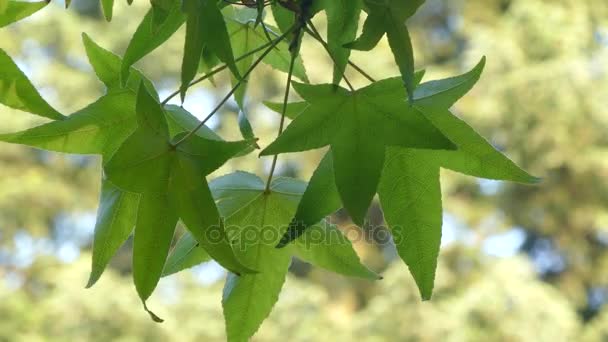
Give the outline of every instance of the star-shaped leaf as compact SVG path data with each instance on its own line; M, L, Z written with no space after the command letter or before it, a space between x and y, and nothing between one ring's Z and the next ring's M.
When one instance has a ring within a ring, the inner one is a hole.
M304 151L331 145L337 187L344 206L356 223L361 225L376 191L384 162L386 146L393 146L435 149L454 149L453 144L426 119L418 109L407 104L400 94L403 89L399 79L394 78L377 82L369 86L353 92L330 85L313 85L294 84L295 90L311 105L294 120L280 137L262 151L261 155L271 155L280 153Z
M441 237L442 214L439 169L443 167L477 177L526 183L536 183L538 179L529 175L492 146L463 121L447 110L471 89L481 75L485 62L485 58L468 73L456 77L424 83L417 88L415 95L416 107L447 137L459 148L454 151L418 149L395 147L389 147L378 191L385 218L392 231L399 255L407 264L419 287L423 299L431 298ZM306 231L313 221L320 219L336 210L337 187L331 185L335 182L333 166L328 153L321 162L313 175L288 231L278 246L282 247ZM289 103L286 116L296 118L305 113L310 104L303 102ZM270 108L277 110L277 104L268 104ZM397 92L398 87L386 92Z
M151 294L161 276L178 218L181 218L189 230L203 248L217 261L223 266L232 271L238 273L252 271L245 267L236 259L224 232L224 228L206 181L205 177L251 143L246 141L228 142L207 139L194 135L177 145L172 145L169 128L160 105L148 92L144 86L140 86L136 106L138 128L132 133L104 166L104 171L110 181L122 190L140 194L140 200L134 238L133 272L136 289L144 302ZM176 135L175 141L181 140L187 132Z
M368 11L368 16L365 22L361 36L355 41L346 46L352 49L367 51L373 49L384 35L386 33L390 47L401 72L404 83L410 100L412 99L414 90L414 61L413 50L408 30L405 23L408 18L412 16L426 0L364 0L366 6Z
M284 281L292 255L321 267L347 275L377 280L377 275L369 270L361 264L348 239L332 225L326 224L316 225L289 248L279 250L274 247L283 233L293 214L305 187L305 183L294 179L278 178L273 180L270 191L266 191L263 181L254 175L242 172L238 172L213 180L211 186L222 215L226 218L226 229L235 245L234 249L241 261L260 272L253 274L244 274L240 276L230 274L225 285L223 303L228 341L241 341L246 340L255 333L276 302Z

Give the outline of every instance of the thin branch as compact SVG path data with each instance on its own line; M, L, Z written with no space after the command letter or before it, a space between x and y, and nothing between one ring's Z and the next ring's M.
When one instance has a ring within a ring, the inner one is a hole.
M284 129L287 107L291 86L295 61L298 55L298 48L297 50L292 51L287 80L284 96L280 123L278 132L277 137L281 135ZM276 167L278 159L278 154L273 156L272 164L269 175L266 184L265 193L269 193L272 180ZM299 39L299 36L294 39Z
M293 31L295 27L292 27L291 29L284 33L278 38L271 42L267 48L254 62L238 81L237 83L229 92L211 112L207 117L203 120L193 129L181 139L171 146L176 147L182 143L196 133L200 128L204 126L207 121L217 113L220 109L230 98L248 77L252 71L256 69L261 62L279 43Z
M328 43L323 39L319 32L311 21L308 21L308 25L309 25L312 32L306 28L307 32L315 39L320 42L331 56ZM367 79L371 82L376 82L376 80L372 77L360 67L349 59L347 64L349 65ZM332 57L332 58L336 64L336 60Z
M348 62L349 65L372 83L376 82L377 81L366 72L362 69L356 64L349 59Z
M203 81L228 68L228 65L225 64L211 71L207 74L202 76L199 78L191 82L188 86L189 88ZM269 41L269 42L242 55L235 59L235 62L238 62L260 51L265 49L274 44L273 41ZM180 90L177 90L160 103L164 106L173 98L179 94Z

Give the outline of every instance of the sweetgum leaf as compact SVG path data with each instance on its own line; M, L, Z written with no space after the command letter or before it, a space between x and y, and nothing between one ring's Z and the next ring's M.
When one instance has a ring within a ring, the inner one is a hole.
M44 100L29 80L5 51L0 48L0 103L12 108L24 111L54 120L61 120L66 118Z
M180 1L175 1L164 21L155 28L153 26L153 9L149 10L136 30L130 42L124 55L121 70L121 81L124 85L128 78L130 67L135 63L161 45L167 40L182 26L186 19L185 15L182 13Z
M1 8L0 15L0 28L4 27L14 22L16 22L31 15L36 12L45 7L50 3L46 1L30 2L25 2L9 0L5 0L4 4L0 1ZM4 63L0 63L1 66Z
M440 132L416 109L408 105L404 100L400 101L395 97L395 79L387 79L353 92L333 85L313 85L294 84L294 88L310 105L303 113L299 115L275 141L260 153L263 155L272 155L280 153L305 151L331 145L336 183L345 208L357 224L361 225L376 191L384 162L386 146L396 146L435 149L454 149L453 144Z
M241 150L247 147L250 142L226 142L215 140L210 140L194 135L176 147L170 145L170 132L160 104L141 85L136 106L138 128L129 136L104 167L108 179L123 190L142 194L142 199L149 195L148 200L158 202L163 201L171 215L181 217L188 229L206 251L223 266L235 272L249 272L250 270L242 266L235 257L227 240L215 205L209 191L205 176L213 171ZM156 273L147 278L158 282L167 255L162 249L164 254L154 269ZM180 133L174 139L179 140L187 133ZM143 300L149 293L140 291ZM154 287L154 283L144 288Z
M376 275L361 264L349 241L334 226L321 224L310 230L309 240L298 241L298 246L278 250L274 247L294 213L298 202L306 186L304 182L287 178L278 178L273 180L269 192L265 191L265 184L256 176L242 171L215 179L211 186L222 215L226 221L226 228L234 244L234 248L240 260L260 272L238 276L230 274L225 285L223 303L228 341L245 341L255 333L276 302L285 278L292 255L296 255L318 266L344 274L371 279L378 279Z
M412 16L426 0L388 0L384 1L368 0L364 0L368 10L368 16L365 22L361 36L355 41L346 46L352 49L367 51L373 49L384 35L386 33L390 47L401 72L407 93L410 100L413 98L414 86L414 61L413 50L408 30L405 23L408 18Z
M108 181L103 181L100 200L95 227L92 256L92 270L87 284L87 288L93 286L101 276L112 257L131 234L135 225L139 201L139 195L122 191Z

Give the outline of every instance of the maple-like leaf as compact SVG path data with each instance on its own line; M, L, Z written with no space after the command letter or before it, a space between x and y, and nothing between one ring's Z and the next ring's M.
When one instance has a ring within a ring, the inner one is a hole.
M348 48L367 51L373 49L384 35L386 33L390 47L393 53L396 62L399 67L410 101L413 97L414 87L415 82L414 77L414 59L413 50L409 33L405 21L412 16L426 0L363 0L368 10L368 16L364 24L361 36L355 41L346 45Z
M280 153L305 151L331 145L337 187L345 208L357 224L362 224L368 208L376 192L385 158L385 150L387 146L396 146L433 149L453 149L454 145L424 117L418 109L409 105L402 97L403 86L399 79L394 78L380 81L354 92L332 85L314 85L294 84L295 89L309 105L272 144L262 151L260 155L272 155Z
M140 86L137 99L136 110L138 127L125 141L104 166L104 171L110 181L122 190L141 194L134 237L133 274L137 291L144 302L151 294L161 276L178 218L181 218L191 233L205 250L223 266L236 273L251 272L236 259L225 234L223 225L207 184L205 177L251 143L246 141L228 142L208 139L193 135L178 146L172 145L170 133L162 107L148 92L144 86ZM187 133L182 133L175 136L175 141L181 140Z
M211 181L211 188L221 213L225 218L227 232L234 244L235 252L244 263L259 272L238 276L230 273L225 284L223 302L228 341L244 341L255 333L264 319L268 316L277 300L285 279L292 256L295 256L314 265L346 275L372 280L380 278L361 264L349 241L335 226L325 223L316 224L307 233L288 248L279 250L274 247L283 233L293 215L306 186L304 182L289 178L274 178L268 192L266 191L264 182L255 175L243 172L236 172Z

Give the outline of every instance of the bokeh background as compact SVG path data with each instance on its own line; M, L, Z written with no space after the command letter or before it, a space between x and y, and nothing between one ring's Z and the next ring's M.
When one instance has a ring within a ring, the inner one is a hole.
M398 259L390 241L354 241L363 262L384 275L383 281L372 282L344 278L295 261L277 306L253 340L338 341L608 341L608 68L608 3L603 0L430 0L410 22L419 67L427 69L426 80L468 71L484 54L489 58L486 71L475 89L453 109L525 169L544 180L534 187L469 178L446 170L442 172L445 211L442 248L433 301L422 302L405 265ZM161 282L149 305L167 322L154 324L142 309L130 277L130 244L125 245L94 289L84 289L90 265L90 250L98 196L100 167L98 158L49 153L4 143L0 147L0 341L223 341L224 326L220 302L224 273L215 264L205 264ZM80 33L85 31L103 46L121 54L149 4L141 0L129 7L119 0L113 22L105 23L96 0L75 0L68 12L57 2L24 21L0 30L0 46L12 56L49 101L64 112L74 111L102 95L103 88L87 64ZM263 145L273 140L279 118L257 104L262 99L279 99L285 76L263 67L252 79L248 114ZM154 82L164 96L178 87L183 39L182 31L138 65ZM225 75L216 78L217 89L207 84L192 91L185 107L203 117L230 83ZM355 53L353 59L376 78L398 74L385 42L370 55ZM307 179L323 153L319 151L281 157L279 174ZM312 82L329 82L331 62L313 41L306 41L304 58ZM2 106L0 110L0 132L16 131L40 123L40 119ZM266 175L271 160L253 155L235 160L214 175L221 175L238 168ZM225 138L238 138L234 104L229 104L212 124ZM368 229L383 229L381 210L375 205L370 211ZM353 225L340 211L333 219L345 230ZM351 73L354 83L364 86L365 80Z

